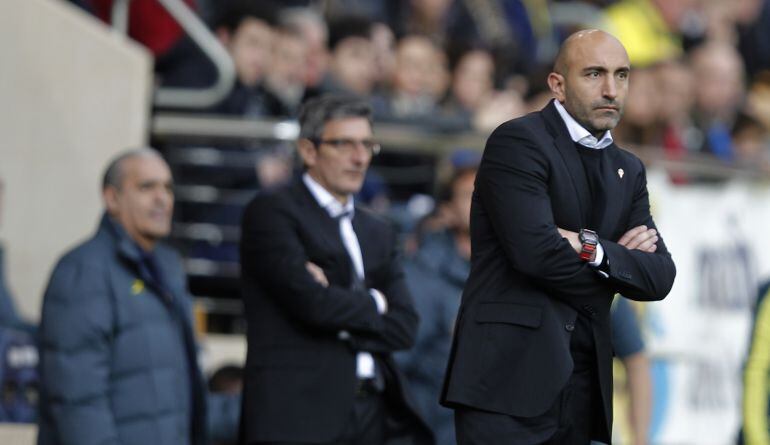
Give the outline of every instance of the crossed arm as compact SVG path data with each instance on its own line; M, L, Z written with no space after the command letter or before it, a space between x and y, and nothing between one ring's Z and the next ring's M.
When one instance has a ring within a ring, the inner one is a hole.
M372 352L387 353L411 347L415 338L418 322L418 317L414 309L403 279L402 272L397 276L391 277L391 289L369 289L369 294L376 303L379 310L383 328L380 333L373 335L368 332L355 333L351 336L345 336L354 349ZM319 285L326 287L331 286L322 268L308 260L305 265L308 272ZM389 298L387 292L392 293L396 298ZM398 267L394 263L393 267Z
M635 181L627 221L628 231L618 240L601 239L600 243L609 261L608 279L603 279L587 264L576 257L574 253L580 250L576 232L559 231L552 204L554 165L529 128L511 122L498 128L489 138L476 181L476 194L487 221L499 240L503 251L513 268L537 281L542 287L563 298L590 297L606 291L618 291L629 298L641 300L659 300L667 295L674 281L675 267L662 239L657 232L650 213L644 168L639 160L634 176L627 179Z
M243 275L267 290L267 294L297 321L315 328L333 332L348 331L352 336L351 342L356 349L377 352L381 350L388 351L407 348L413 343L417 324L417 320L397 257L395 249L391 249L381 272L379 291L384 295L379 305L371 293L354 290L336 284L327 276L319 265L310 262L298 221L300 217L290 203L280 197L260 196L250 205L244 214L241 253Z
M629 250L638 250L649 253L654 253L657 249L657 242L659 238L657 235L657 230L653 228L649 228L645 225L641 225L628 230L616 243L625 247ZM579 234L562 228L557 228L562 237L568 240L571 246L578 254L581 252L582 246L579 240Z

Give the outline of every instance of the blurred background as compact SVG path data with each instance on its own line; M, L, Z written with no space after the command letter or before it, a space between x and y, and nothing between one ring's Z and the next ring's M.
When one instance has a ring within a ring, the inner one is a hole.
M359 199L400 227L406 256L416 249L419 223L440 210L440 186L455 170L478 158L488 133L502 122L542 108L551 97L545 81L561 41L575 30L595 26L616 35L628 49L633 68L625 116L613 135L618 144L640 156L646 164L654 216L678 267L678 276L672 293L662 302L635 305L651 360L653 399L651 444L726 444L735 442L741 419L742 370L750 342L758 286L770 277L770 180L770 3L766 0L605 0L583 1L529 0L250 0L3 0L0 4L0 236L4 246L6 282L24 318L38 319L43 290L56 257L94 231L101 211L99 180L106 161L124 148L149 145L158 148L171 165L177 187L172 243L183 253L191 291L197 298L197 319L206 371L244 362L244 326L238 282L238 244L241 209L257 191L284 183L295 171L296 112L303 99L327 92L347 92L369 98L375 111L375 134L384 149L374 161ZM615 435L624 444L623 394L620 390ZM6 425L1 434L32 434L23 427Z

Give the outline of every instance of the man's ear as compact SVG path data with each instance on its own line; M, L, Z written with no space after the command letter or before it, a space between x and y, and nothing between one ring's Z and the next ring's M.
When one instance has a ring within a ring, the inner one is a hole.
M563 103L566 97L565 90L565 81L564 76L560 74L555 72L551 72L548 76L547 81L549 88L555 97L558 101Z
M113 215L117 213L119 205L118 200L118 192L116 188L112 186L107 186L102 190L103 200L108 214Z
M303 138L298 140L297 144L298 152L302 161L303 165L307 168L314 166L316 162L318 153L315 144L307 138Z

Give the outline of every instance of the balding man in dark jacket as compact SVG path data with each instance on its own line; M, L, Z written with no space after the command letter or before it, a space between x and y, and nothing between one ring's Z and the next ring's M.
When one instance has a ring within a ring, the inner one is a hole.
M41 411L38 443L42 445L71 444L203 445L208 442L205 386L197 362L192 320L192 301L186 289L186 280L178 254L158 241L169 233L173 200L170 169L156 151L146 149L129 152L117 158L108 169L104 179L103 194L107 210L94 237L65 254L56 266L45 294L41 324ZM211 411L223 420L229 416L233 437L236 429L239 400L216 399L220 404Z

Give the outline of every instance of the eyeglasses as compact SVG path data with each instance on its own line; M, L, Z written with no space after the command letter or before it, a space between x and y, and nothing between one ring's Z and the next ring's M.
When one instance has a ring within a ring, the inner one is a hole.
M380 144L370 139L360 140L345 138L337 138L333 139L313 139L313 142L317 145L325 144L334 147L339 152L343 154L352 154L360 144L371 156L377 155L380 152L381 148Z

